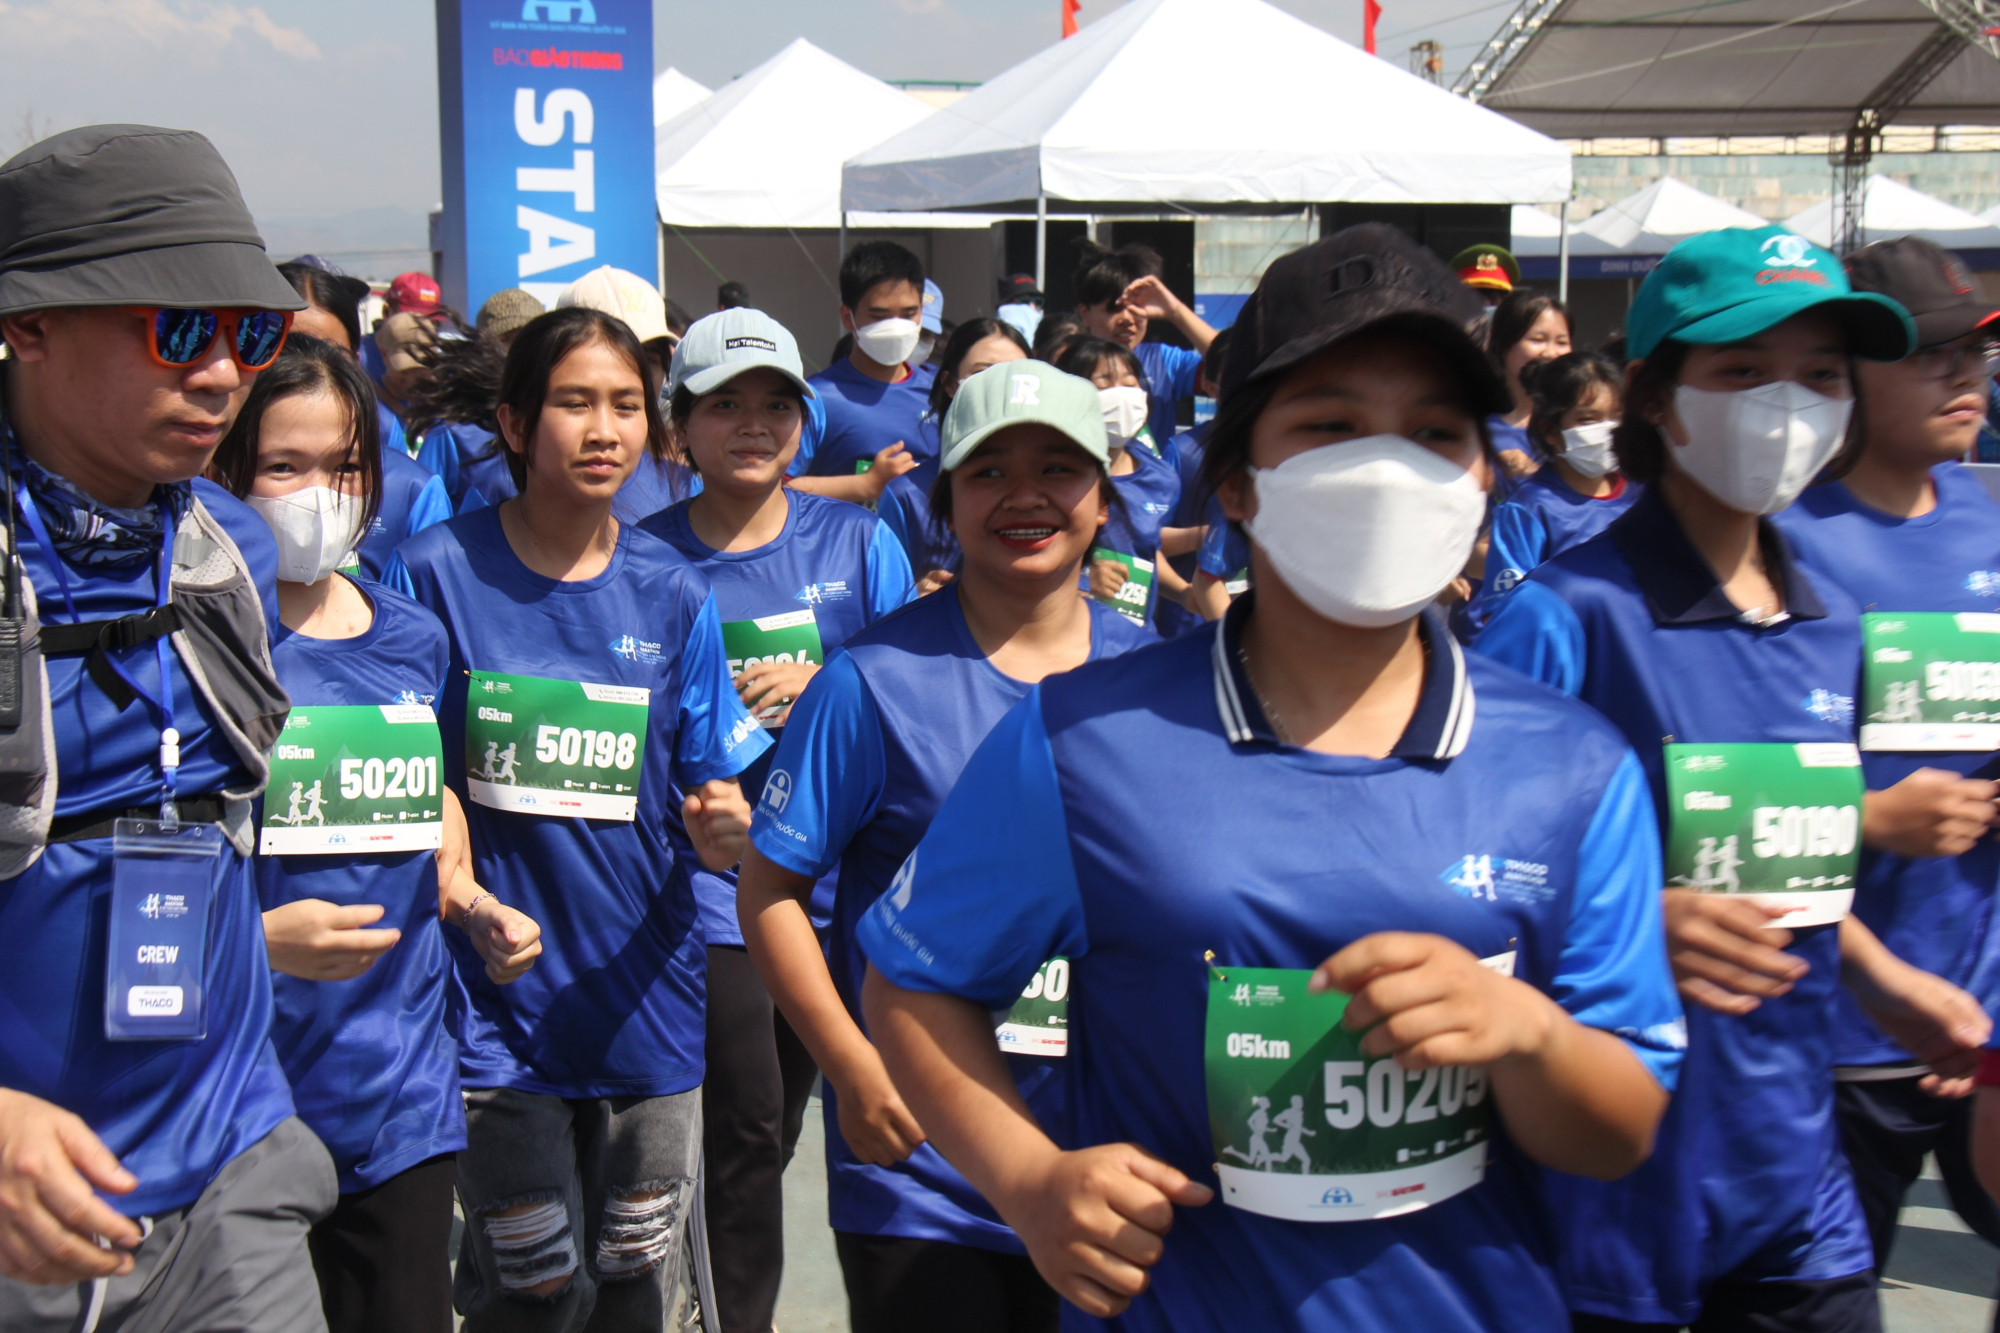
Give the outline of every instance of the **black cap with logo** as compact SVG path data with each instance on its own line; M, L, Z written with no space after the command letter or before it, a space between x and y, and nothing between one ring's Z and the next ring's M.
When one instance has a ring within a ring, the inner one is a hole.
M1439 257L1391 224L1363 223L1338 232L1272 263L1236 320L1220 388L1222 400L1247 385L1282 373L1347 337L1379 324L1433 344L1458 370L1474 409L1484 414L1506 412L1512 396L1483 345L1483 303Z
M2000 318L2000 306L1984 294L1974 276L1954 254L1923 238L1907 237L1870 244L1849 254L1844 262L1853 289L1886 295L1904 306L1914 319L1919 347L1949 343Z

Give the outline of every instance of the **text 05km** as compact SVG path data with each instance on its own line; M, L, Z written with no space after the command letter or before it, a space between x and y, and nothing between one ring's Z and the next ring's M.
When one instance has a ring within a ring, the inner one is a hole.
M536 737L536 760L541 763L590 768L631 770L636 760L637 738L634 733L605 731L540 725Z

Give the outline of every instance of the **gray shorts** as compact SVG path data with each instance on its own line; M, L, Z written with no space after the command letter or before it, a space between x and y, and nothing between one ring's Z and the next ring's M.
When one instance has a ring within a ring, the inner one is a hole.
M459 1153L457 1186L466 1222L455 1279L454 1300L466 1333L573 1333L588 1326L592 1333L658 1333L667 1318L700 1161L702 1130L700 1089L661 1097L570 1099L503 1088L465 1091L468 1147Z
M21 1333L326 1333L319 1292L306 1242L312 1224L330 1212L338 1199L336 1173L325 1147L295 1116L282 1122L261 1140L229 1162L190 1208L139 1220L144 1234L129 1275L58 1287L37 1286L0 1278L0 1329Z

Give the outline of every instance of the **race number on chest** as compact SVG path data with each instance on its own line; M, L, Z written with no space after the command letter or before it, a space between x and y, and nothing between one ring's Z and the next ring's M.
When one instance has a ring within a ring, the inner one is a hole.
M1863 710L1859 734L1861 749L1872 751L1982 752L2000 749L2000 613L1867 613L1862 618L1865 651Z
M1845 743L1794 744L1750 743L1709 745L1669 744L1664 748L1669 819L1665 868L1667 885L1709 892L1757 895L1758 903L1785 910L1787 915L1773 922L1788 927L1824 924L1842 919L1851 907L1858 862L1863 780L1857 748Z
M778 663L824 665L824 651L815 613L810 607L799 611L768 617L724 623L722 627L724 647L732 680L738 677L746 670L759 664ZM785 706L780 702L760 707L755 714L757 720L766 727L774 727Z
M1312 970L1216 966L1210 968L1204 1061L1210 1127L1225 1204L1263 1215L1312 1222L1360 1221L1411 1212L1456 1195L1483 1179L1489 1130L1488 1076L1483 1068L1402 1069L1391 1057L1367 1057L1360 1049L1361 1036L1340 1026L1350 997L1331 991L1313 994L1306 989ZM1482 960L1487 966L1511 976L1513 953Z
M633 821L644 755L650 695L646 688L471 671L466 706L466 759L468 796L476 803L492 809L563 817Z
M441 738L435 715L428 705L295 706L273 751L259 844L262 855L315 855L436 850L442 841Z

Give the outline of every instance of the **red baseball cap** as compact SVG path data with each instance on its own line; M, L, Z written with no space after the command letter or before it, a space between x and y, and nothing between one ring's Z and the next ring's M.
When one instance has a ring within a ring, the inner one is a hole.
M385 295L385 300L394 311L425 315L437 313L442 305L442 293L438 283L429 275L413 271L398 275L391 283Z

